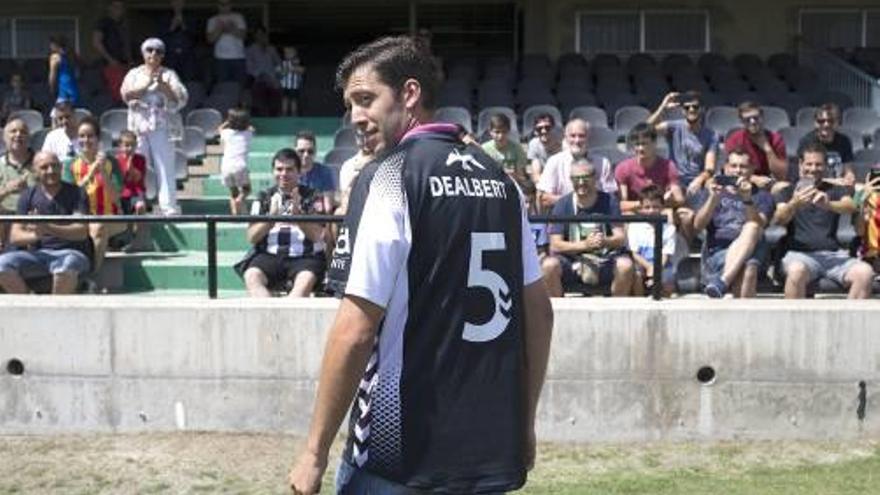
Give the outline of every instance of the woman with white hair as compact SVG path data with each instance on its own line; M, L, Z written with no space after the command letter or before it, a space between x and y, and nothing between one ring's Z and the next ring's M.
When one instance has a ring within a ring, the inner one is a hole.
M157 182L159 208L164 215L174 215L179 213L176 197L176 177L174 147L172 142L182 139L183 129L182 120L179 111L187 104L188 92L173 69L162 66L165 50L165 44L158 38L149 38L140 45L145 63L132 69L126 74L121 87L121 96L129 106L128 127L138 135L139 152L146 157L153 174L152 180Z

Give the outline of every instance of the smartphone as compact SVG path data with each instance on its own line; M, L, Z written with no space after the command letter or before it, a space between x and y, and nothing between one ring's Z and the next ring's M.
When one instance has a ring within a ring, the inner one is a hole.
M724 175L720 175L715 178L715 183L723 187L726 186L736 186L739 178L738 176Z
M869 172L868 176L868 180L869 182L873 181L879 177L880 177L880 169L871 169Z
M822 180L817 183L816 184L816 189L821 192L826 192L830 190L835 186L831 183L824 180Z

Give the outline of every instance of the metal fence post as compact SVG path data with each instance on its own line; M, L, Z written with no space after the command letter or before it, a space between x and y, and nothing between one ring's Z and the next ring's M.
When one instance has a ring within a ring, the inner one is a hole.
M653 263L654 271L652 291L652 296L654 300L662 300L663 280L662 245L663 245L663 223L659 220L655 220L651 223L654 229L654 244L653 248L654 256Z
M216 232L216 222L213 218L207 217L207 226L208 274L208 285L209 297L212 299L216 299L218 290L217 283L217 265Z

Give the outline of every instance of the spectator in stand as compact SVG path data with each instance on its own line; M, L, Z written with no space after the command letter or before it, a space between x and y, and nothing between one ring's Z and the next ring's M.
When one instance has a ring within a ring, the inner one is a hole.
M590 286L610 287L612 296L630 296L633 287L635 271L631 257L623 251L626 245L625 231L621 224L583 222L567 224L550 224L549 231L551 255L544 259L541 266L550 297L562 297L564 289L580 283ZM598 171L592 163L582 157L575 159L569 167L574 190L561 197L554 205L551 215L558 216L591 215L621 215L617 199L611 194L597 189Z
M857 188L854 200L859 209L856 224L857 233L862 240L861 251L861 256L863 260L872 266L875 274L880 274L880 170L876 166L866 176L864 185Z
M316 139L313 131L303 130L296 135L295 149L300 158L301 166L299 177L299 183L315 191L317 203L313 211L320 214L328 214L333 211L333 204L335 189L333 173L329 167L315 161L317 150Z
M541 222L530 222L530 230L536 246L539 262L543 262L544 258L548 256L549 248L548 224ZM525 202L527 214L531 216L539 214L536 198L537 192L534 183L528 182L522 188L523 195Z
M49 60L49 70L48 83L51 92L55 97L55 101L68 101L74 106L79 104L79 95L74 66L70 57L68 56L66 40L60 36L54 36L49 38L49 47L50 51Z
M595 167L598 174L596 186L601 191L612 194L617 192L617 185L615 181L611 164L608 159L600 156L592 157L588 152L587 146L590 128L589 123L584 120L577 118L569 121L565 128L565 144L563 150L549 158L537 184L539 206L546 209L551 208L561 197L573 191L573 185L571 181L571 165L575 159L583 158L592 163Z
M184 14L185 0L171 0L171 14L161 18L157 31L165 44L166 50L165 64L176 72L182 81L192 81L196 79L196 56L194 50L195 46L196 30L192 23Z
M764 176L777 181L781 181L787 179L787 163L785 142L779 133L767 130L763 127L763 111L757 103L751 102L743 102L738 107L738 113L744 128L733 131L727 138L725 142L725 151L729 154L733 149L742 148L749 154L750 162L755 166L754 175ZM755 184L762 188L768 187L767 183Z
M522 146L517 142L510 142L509 135L511 126L509 118L505 114L497 113L490 116L489 129L490 140L482 144L483 150L501 166L505 172L521 186L529 181L528 160Z
M133 62L133 54L129 28L125 18L125 3L121 0L111 0L107 7L107 16L99 20L92 34L92 45L94 49L101 57L104 64L103 74L106 85L114 101L121 102L120 87L126 72Z
M67 101L60 101L55 104L53 109L55 128L49 132L46 136L42 146L42 151L51 152L61 159L64 160L72 158L79 154L80 150L79 142L77 136L77 122L75 113L71 102Z
M283 95L281 113L282 116L296 116L298 113L298 102L301 89L303 85L305 69L301 62L296 48L292 46L285 46L283 49L283 59L278 66L276 71L278 76Z
M219 127L220 139L223 146L223 153L221 161L221 172L223 183L230 191L230 211L232 215L238 215L242 213L242 209L245 200L251 191L251 186L248 168L248 158L254 130L250 123L250 116L245 108L233 108L228 111L226 120Z
M247 31L246 19L239 13L232 11L232 0L218 0L218 13L208 20L206 29L207 39L209 43L214 45L215 75L217 81L233 81L245 84L246 70L244 41Z
M162 65L165 48L164 44L159 38L149 38L142 43L141 49L145 63L130 70L126 76L121 88L123 99L129 105L128 128L138 135L139 152L146 157L157 181L158 196L160 211L165 215L176 215L179 211L176 196L176 169L173 142L181 139L183 131L182 121L179 111L186 106L188 95L187 90L174 71Z
M855 186L856 178L852 165L853 161L853 148L849 137L837 131L840 121L840 111L838 105L831 103L827 103L820 106L815 113L815 129L803 137L799 143L798 150L799 156L806 145L813 142L820 142L826 149L826 164L827 182L842 186L851 187Z
M530 139L527 150L527 158L531 165L531 175L533 183L538 183L542 172L549 157L554 155L562 150L562 143L554 131L556 123L554 117L550 114L541 114L536 117L534 127L534 132L535 136Z
M81 151L78 157L64 162L62 180L75 185L83 190L87 198L89 215L118 215L122 213L120 201L123 184L123 176L115 160L100 150L100 125L94 117L87 116L78 123L78 135ZM88 231L94 245L93 268L96 273L100 270L110 238L125 231L127 225L120 223L106 223L96 222L89 224Z
M271 297L271 290L289 288L289 297L308 297L318 282L322 281L326 266L323 225L303 222L270 222L255 222L248 226L247 237L253 247L235 269L244 279L250 297ZM315 191L299 183L301 164L299 156L293 149L285 148L276 153L272 161L272 168L275 185L259 193L258 198L252 204L251 215L301 215L314 213Z
M652 126L645 123L639 123L631 129L627 137L627 144L633 152L634 156L621 162L615 167L614 175L619 187L620 206L622 213L633 213L640 208L639 196L642 190L649 185L657 185L663 193L664 202L665 206L674 209L680 207L684 204L684 196L680 187L677 168L673 162L658 155L656 144L657 135Z
M145 188L146 164L146 158L137 152L137 135L129 130L120 131L119 146L115 158L123 179L122 189L120 197L120 205L123 215L143 215L147 213L147 208ZM129 224L132 242L123 247L123 251L130 252L135 248L135 239L139 229L139 224Z
M69 221L71 216L85 214L88 208L86 196L78 187L61 181L61 164L57 156L50 152L39 152L34 156L33 169L37 184L21 193L16 209L17 215L56 215L68 217L64 223L12 224L9 243L14 247L0 256L0 286L8 294L24 294L30 292L25 280L44 276L52 276L52 293L57 294L70 294L75 292L79 277L89 271L91 265L89 255L88 227L86 223Z
M680 185L686 189L686 200L689 207L693 207L694 200L702 189L707 179L715 175L717 155L720 143L720 137L717 132L705 125L700 93L696 91L690 91L683 93L668 93L653 114L648 118L647 123L653 126L657 133L667 139L671 159L675 164L678 172ZM662 117L676 108L682 108L685 119L660 121Z
M867 299L871 295L873 275L871 265L851 257L846 249L841 249L836 236L840 215L852 215L858 209L846 187L835 186L826 181L827 152L821 143L813 142L804 146L799 156L799 181L794 187L788 188L784 201L779 204L773 222L788 227L787 244L788 251L782 261L785 278L785 298L806 298L808 284L824 276L843 287L848 287L848 297L852 299Z
M0 215L15 214L20 194L28 187L34 184L34 175L32 170L33 152L29 147L29 130L25 121L16 117L7 122L3 129L3 137L6 151L0 158ZM0 253L5 249L8 238L9 224L0 223Z
M652 225L647 223L627 223L626 228L626 236L629 249L636 267L636 278L633 291L635 295L644 295L645 291L650 291L656 282L654 275L654 229ZM673 219L672 218L663 226L662 241L662 255L661 264L663 268L661 279L664 294L670 296L675 290L675 277L678 263L686 254L681 249ZM640 200L640 206L637 213L641 215L661 215L664 210L664 193L662 188L655 184L650 184L643 188L639 196Z
M361 169L374 158L374 154L363 135L360 131L356 131L356 138L358 146L358 151L355 155L344 162L340 169L338 190L340 194L340 205L336 211L336 215L344 215L347 210L349 194L356 178L359 174Z
M735 148L728 154L728 161L723 168L723 175L709 178L699 199L700 206L694 217L694 229L696 233L706 230L706 240L703 245L702 268L706 294L712 298L721 298L730 288L735 297L750 298L756 294L759 271L767 262L768 248L763 241L763 232L774 212L774 200L768 191L756 187L749 178L754 171L750 156L745 149Z
M275 47L269 44L268 32L265 27L261 26L255 30L253 43L246 50L246 64L247 72L250 78L253 104L253 112L255 116L264 116L275 117L279 115L282 94L281 93L280 85L275 72L281 61L280 57Z
M2 108L0 108L0 122L5 122L11 113L21 110L31 109L32 103L30 93L25 86L24 78L21 73L16 72L11 74L9 82L10 88L4 93L2 103Z

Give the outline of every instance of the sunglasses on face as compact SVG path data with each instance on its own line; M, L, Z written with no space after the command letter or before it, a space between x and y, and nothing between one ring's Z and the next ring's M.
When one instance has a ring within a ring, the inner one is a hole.
M539 126L535 126L535 131L538 133L544 133L549 132L552 128L552 126L548 125L543 125Z
M755 116L743 116L741 120L746 123L758 123L760 122L762 118L758 115L753 115Z
M820 125L829 124L834 124L835 120L834 119L824 118L816 118L816 123Z
M698 104L686 104L681 107L686 111L696 111L700 109L700 105Z
M145 48L145 52L148 53L153 53L161 55L164 54L164 50L157 48L151 47L147 47L149 48Z
M595 178L593 174L582 174L580 175L573 175L569 178L571 178L573 184L585 184L591 182Z

